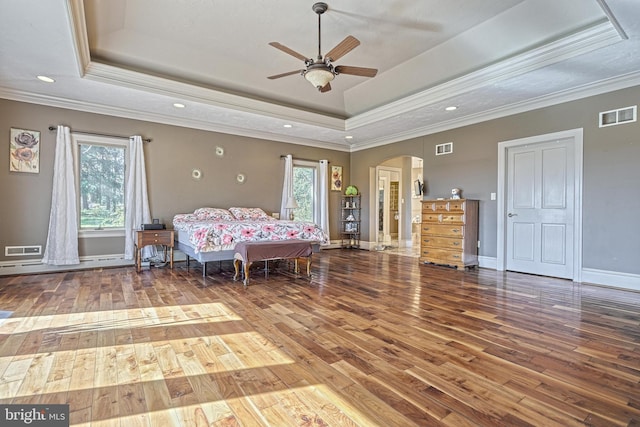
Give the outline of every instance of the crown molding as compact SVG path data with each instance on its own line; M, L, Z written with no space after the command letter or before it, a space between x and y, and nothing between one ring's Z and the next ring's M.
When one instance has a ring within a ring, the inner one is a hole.
M467 115L459 119L443 122L436 124L413 129L407 132L399 133L392 136L371 140L366 143L360 144L356 143L351 145L351 152L360 151L414 138L420 137L508 116L533 110L552 106L564 103L640 85L640 71L639 71L585 85L517 103L507 105L480 113Z
M90 80L132 89L144 91L150 93L232 110L296 122L340 131L344 131L344 119L338 118L261 101L219 91L146 74L96 62L90 62L83 77Z
M340 144L255 130L213 123L207 121L188 118L180 118L167 115L104 105L27 92L17 91L8 88L0 87L0 98L16 101L93 113L125 118L129 119L159 123L194 129L209 131L260 139L341 151L349 152L350 148L347 144Z
M84 76L87 68L90 63L90 52L85 17L84 4L82 0L67 0L66 6L71 28L74 51L76 59L76 62L80 76Z
M548 65L553 64L618 42L622 39L610 22L606 21L562 39L531 50L511 58L430 88L423 91L350 118L346 119L345 129L349 131L378 122L383 119L398 115L441 102L456 96L490 85L498 81L514 77Z

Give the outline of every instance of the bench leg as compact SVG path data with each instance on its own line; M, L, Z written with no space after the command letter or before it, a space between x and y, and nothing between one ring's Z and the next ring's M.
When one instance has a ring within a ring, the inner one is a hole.
M246 288L248 286L249 278L249 270L252 263L250 262L244 262L243 260L243 267L244 277L243 284Z
M310 256L308 257L295 258L294 263L294 271L297 275L298 274L300 273L300 262L304 260L306 261L306 265L307 275L309 277L311 277L311 256Z
M239 266L241 262L239 259L234 259L234 269L235 273L233 278L234 282L238 280L240 271L239 270Z

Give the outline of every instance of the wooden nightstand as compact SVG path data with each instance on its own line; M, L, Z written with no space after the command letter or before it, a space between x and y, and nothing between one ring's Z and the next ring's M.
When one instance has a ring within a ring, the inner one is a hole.
M167 255L167 248L169 248L170 254L170 266L173 270L174 230L136 230L136 241L134 246L137 272L141 272L141 254L142 248L148 245L164 245L164 258L166 261Z

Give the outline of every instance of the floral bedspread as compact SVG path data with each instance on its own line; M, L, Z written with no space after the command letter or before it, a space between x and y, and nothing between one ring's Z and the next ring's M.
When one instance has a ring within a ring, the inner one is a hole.
M195 253L233 249L238 242L254 241L306 240L316 242L322 245L328 244L328 236L318 225L308 222L281 220L242 221L238 220L230 221L220 221L202 220L191 214L177 214L173 220L174 229L181 233L188 233L189 241L194 248Z

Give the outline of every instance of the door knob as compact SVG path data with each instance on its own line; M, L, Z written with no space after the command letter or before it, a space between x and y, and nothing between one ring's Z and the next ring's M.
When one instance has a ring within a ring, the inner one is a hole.
M508 213L508 217L513 217L518 215L513 213Z

